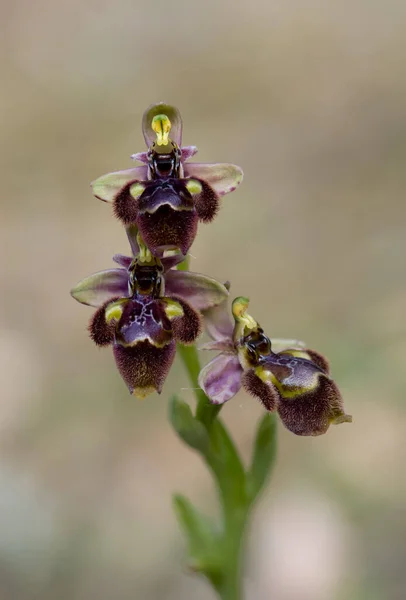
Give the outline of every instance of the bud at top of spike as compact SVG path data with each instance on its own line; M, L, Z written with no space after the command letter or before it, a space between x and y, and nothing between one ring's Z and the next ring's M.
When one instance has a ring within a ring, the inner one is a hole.
M154 116L151 123L152 130L156 133L156 144L159 146L166 146L170 143L169 135L172 126L169 118L164 114L159 114Z

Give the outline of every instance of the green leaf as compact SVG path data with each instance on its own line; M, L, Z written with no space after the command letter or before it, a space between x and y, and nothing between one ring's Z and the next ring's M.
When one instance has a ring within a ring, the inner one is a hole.
M169 416L171 424L181 439L190 447L206 455L209 449L209 435L204 425L193 416L190 406L174 394L170 401L169 408Z
M224 425L219 419L215 419L211 424L210 435L210 450L207 461L216 477L223 501L225 512L246 506L246 485L245 470L236 448Z
M188 543L188 552L189 556L188 563L191 569L203 573L213 581L217 580L222 569L222 561L221 542L213 523L207 516L200 513L196 507L183 495L178 494L173 497L174 509L180 526L184 531L186 535Z
M247 475L248 492L252 502L261 490L270 476L275 462L276 454L276 414L267 413L260 421L257 430L254 445L252 463L249 471Z

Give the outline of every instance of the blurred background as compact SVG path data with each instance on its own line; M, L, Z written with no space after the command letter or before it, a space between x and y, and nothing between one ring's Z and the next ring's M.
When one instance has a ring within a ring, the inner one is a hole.
M155 2L91 0L2 0L0 34L2 139L0 243L2 247L0 338L0 598L7 600L214 599L206 583L189 575L184 565L185 546L171 510L171 492L183 491L210 514L218 508L211 482L197 457L181 445L167 422L168 396L175 391L194 403L182 365L176 362L162 395L140 402L130 397L114 365L111 351L94 348L85 330L92 310L73 302L68 290L85 275L112 266L111 255L128 252L125 234L107 206L92 197L88 183L105 172L132 167L130 155L144 148L139 120L148 104L164 100L180 107L184 122L184 143L200 147L196 160L234 162L245 170L244 184L224 199L218 219L209 226L201 226L193 249L192 269L232 283L232 293L251 296L251 311L272 337L297 337L328 356L354 424L337 427L318 439L298 438L279 427L279 461L271 484L262 496L250 527L245 565L246 592L248 600L403 600L406 596L405 364L406 336L404 309L406 300L405 237L406 82L404 64L406 3L398 1L330 0ZM246 459L261 407L242 392L224 408L224 415Z

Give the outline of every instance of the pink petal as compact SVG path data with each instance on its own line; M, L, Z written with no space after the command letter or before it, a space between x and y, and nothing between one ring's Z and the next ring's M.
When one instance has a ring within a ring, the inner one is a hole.
M204 310L222 303L228 296L228 290L224 285L212 278L201 274L184 271L170 270L165 275L165 294L171 296L179 296L191 304L192 307L198 310Z
M106 202L112 202L123 187L133 181L143 181L147 180L148 174L148 170L146 166L141 166L129 169L110 173L103 175L91 183L93 194L99 199Z
M199 384L200 386L213 404L222 404L232 398L239 390L241 386L241 381L242 369L236 355L226 354L219 354L202 369L199 376Z
M137 161L141 162L145 164L148 164L148 153L146 152L139 152L141 153L136 153L131 155L131 159Z
M128 297L128 275L125 269L116 268L95 273L79 282L76 287L71 290L71 294L78 302L92 306L98 307L114 297Z
M234 327L227 301L225 301L218 306L208 309L203 312L205 329L213 340L223 342L226 340L232 341Z
M223 340L218 340L204 343L198 347L199 350L212 351L217 351L225 353L234 354L235 352L235 347L233 341L230 339L221 339Z
M193 156L198 152L198 148L195 146L186 146L181 149L181 161L184 162Z
M132 258L126 256L121 254L115 254L113 257L113 261L115 262L126 269L128 269L131 264L132 260Z
M242 181L243 177L243 172L240 167L232 164L224 163L211 164L205 163L188 163L184 165L184 171L185 177L197 178L202 180L209 184L212 189L220 196L222 196L235 190Z

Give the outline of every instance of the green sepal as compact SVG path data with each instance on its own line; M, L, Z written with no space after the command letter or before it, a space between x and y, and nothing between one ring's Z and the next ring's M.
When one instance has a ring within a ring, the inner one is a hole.
M142 166L115 172L108 173L101 176L91 183L93 194L99 199L106 202L113 202L118 193L127 185L132 182L143 181L147 179L147 170L146 166Z
M169 418L172 425L178 435L187 445L205 455L209 452L209 435L204 425L193 416L190 406L176 395L171 398L169 405Z
M189 499L182 495L178 494L173 496L174 510L181 528L185 533L188 545L188 566L194 571L202 573L208 577L216 587L219 582L223 568L224 556L222 552L222 546L221 539L213 523L207 516L202 514L191 502Z
M277 438L276 433L277 427L276 414L267 413L261 420L257 428L254 444L252 461L251 466L247 474L247 489L250 500L253 501L263 488L269 478L275 463L276 455Z

